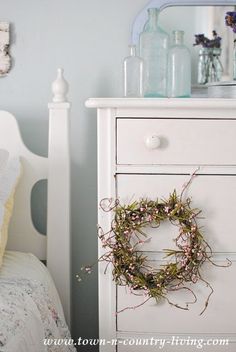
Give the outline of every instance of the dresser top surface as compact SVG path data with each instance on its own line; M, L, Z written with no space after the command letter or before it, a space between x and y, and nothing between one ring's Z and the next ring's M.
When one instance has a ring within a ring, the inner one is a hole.
M178 109L176 108L185 109L222 109L229 110L236 109L236 99L224 99L202 98L89 98L85 103L86 107L91 108L97 108L101 109L105 108L132 109L138 108L147 109Z

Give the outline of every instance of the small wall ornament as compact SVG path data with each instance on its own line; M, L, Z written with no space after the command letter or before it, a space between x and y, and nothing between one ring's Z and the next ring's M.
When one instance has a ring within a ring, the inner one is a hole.
M10 24L7 22L0 22L0 77L3 76L4 76L10 71L11 65L11 58L9 54L10 36L10 31L9 33L10 28Z

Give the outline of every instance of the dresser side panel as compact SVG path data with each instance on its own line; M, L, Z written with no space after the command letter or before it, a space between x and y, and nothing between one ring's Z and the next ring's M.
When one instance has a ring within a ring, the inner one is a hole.
M111 224L112 216L111 212L104 212L101 208L100 203L102 199L109 198L115 199L116 194L115 189L115 170L116 150L115 152L116 128L115 109L98 109L98 226L100 226L104 232L109 231ZM99 336L101 340L100 352L115 352L116 348L113 344L109 342L116 338L116 287L112 279L112 267L109 265L104 275L107 263L101 261L99 264ZM98 258L100 258L105 252L100 240L98 240Z

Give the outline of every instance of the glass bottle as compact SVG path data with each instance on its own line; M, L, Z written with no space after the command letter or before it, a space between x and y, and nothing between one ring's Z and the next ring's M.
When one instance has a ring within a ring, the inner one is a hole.
M158 26L158 22L159 10L156 8L148 8L148 20L145 25L143 31L140 35L139 41L140 51L140 55L144 62L144 97L166 97L167 93L167 59L169 39L169 35Z
M168 55L168 97L191 97L191 55L189 50L184 44L184 31L173 31L173 44L170 48Z
M123 67L124 81L124 96L127 97L142 97L143 95L143 61L140 57L136 56L136 46L134 45L129 45L130 51L130 56L129 56L124 59Z
M236 38L234 41L233 59L233 80L236 80Z

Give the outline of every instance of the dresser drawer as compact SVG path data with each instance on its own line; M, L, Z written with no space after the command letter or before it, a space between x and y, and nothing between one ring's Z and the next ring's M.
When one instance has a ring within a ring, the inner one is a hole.
M205 283L199 282L192 287L198 298L197 303L191 306L189 311L173 308L168 303L163 301L158 304L153 300L136 309L129 309L117 315L117 328L119 332L129 332L144 333L144 332L165 334L167 332L171 334L235 334L236 318L235 286L233 278L236 274L236 264L234 260L231 266L227 268L217 267L205 263L202 269L203 277L215 288L208 307L203 316L198 316L205 304L209 291ZM215 260L220 264L226 264L226 257L232 258L230 252L236 252L235 226L233 219L236 213L236 176L202 175L198 175L193 180L186 192L185 196L192 197L192 208L196 207L202 210L201 218L197 223L203 227L202 232L215 253ZM170 192L176 189L177 193L181 193L183 185L189 180L189 176L179 175L122 175L117 175L117 195L121 203L126 204L143 197L154 199L159 198L168 198ZM139 250L145 250L152 267L159 267L163 262L160 258L162 248L176 248L171 239L178 236L178 228L164 221L158 229L144 229L153 238ZM117 287L117 307L118 311L128 307L133 307L142 303L145 298L131 294L126 287ZM167 296L172 302L179 303L188 301L192 298L182 291Z
M236 165L236 159L235 155L236 145L236 120L178 119L134 119L117 119L117 163L125 165L131 164L142 165L166 164L179 165Z
M206 239L214 252L219 252L223 253L230 252L236 252L236 235L234 218L236 213L236 176L232 175L198 175L193 180L191 184L185 192L185 197L190 197L192 200L191 208L199 208L202 212L198 220L198 224L202 227L202 231ZM190 176L182 175L123 175L121 174L117 176L117 196L122 204L127 204L140 198L158 199L168 199L170 193L176 189L177 194L181 194L184 183L189 182ZM173 238L177 238L179 229L166 221L162 223L158 229L145 228L145 232L149 235L150 241L140 247L141 251L162 251L163 248L174 248Z
M236 264L234 261L231 266L227 268L217 267L205 263L202 272L204 279L208 280L214 289L214 293L211 297L207 310L201 315L199 315L203 308L208 295L210 291L206 284L199 282L191 286L198 299L196 303L192 305L190 303L188 311L173 307L163 300L158 303L153 299L141 305L147 297L135 295L129 292L128 288L119 286L117 289L117 309L119 311L127 307L141 306L135 309L128 309L117 314L117 330L120 332L144 333L157 334L165 335L167 332L172 335L183 334L214 334L218 335L225 334L235 334L236 318L235 285L234 280L236 273ZM183 291L168 293L168 299L172 302L177 303L181 305L192 300L192 296ZM153 268L157 265L152 264ZM220 265L224 262L218 262Z
M193 337L194 338L185 337L173 336L173 340L167 340L163 341L163 337L159 337L160 343L157 338L154 337L153 340L149 339L149 346L147 342L144 336L143 341L139 336L137 339L137 345L135 345L136 339L131 338L130 340L119 341L118 352L155 352L159 351L166 352L194 352L198 351L207 352L236 352L236 343L227 343L226 338L220 339L218 338L210 339L202 341L201 337L197 339ZM210 345L205 345L208 343Z

